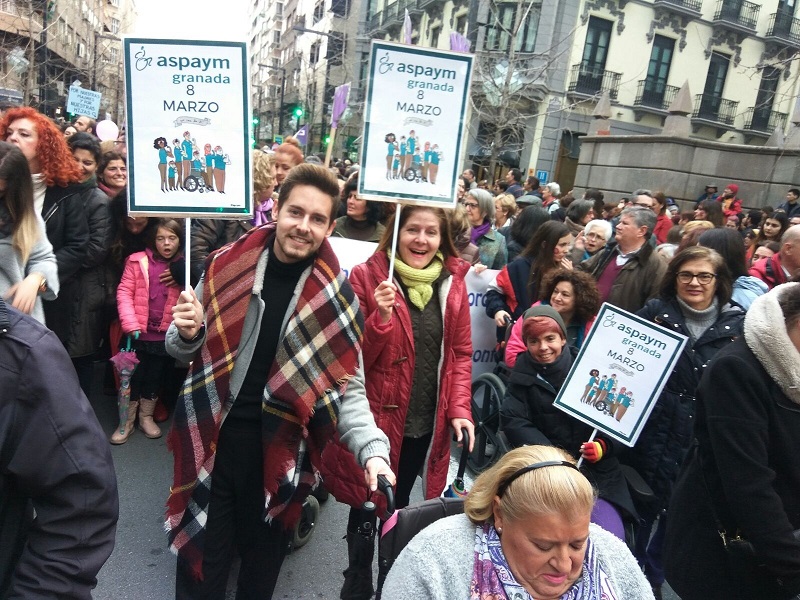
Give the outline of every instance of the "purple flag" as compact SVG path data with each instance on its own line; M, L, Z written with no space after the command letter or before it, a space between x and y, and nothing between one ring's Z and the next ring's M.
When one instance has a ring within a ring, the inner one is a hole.
M294 137L301 145L305 146L307 142L308 128L308 124L304 124L296 133Z
M405 13L403 26L404 34L404 43L410 45L412 44L412 24L408 10L409 9L405 9Z
M458 32L452 32L450 35L450 50L458 52L469 52L470 48L470 42L465 36Z
M336 87L333 100L331 119L331 127L335 129L338 127L338 122L347 107L350 88L350 83L348 82Z

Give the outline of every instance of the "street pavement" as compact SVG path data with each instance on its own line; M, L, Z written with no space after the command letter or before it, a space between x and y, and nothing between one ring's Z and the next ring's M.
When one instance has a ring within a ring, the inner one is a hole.
M165 437L150 441L138 429L123 446L112 446L112 454L119 484L120 512L115 550L98 575L98 584L93 594L94 600L168 600L174 597L175 557L168 551L163 527L165 502L171 480L172 458L166 447ZM331 498L321 505L320 516L312 538L307 545L288 556L284 563L274 598L297 600L337 600L347 559L346 544L343 538L349 508ZM117 421L116 397L103 395L98 382L91 401L103 429L110 435ZM456 470L459 451L454 449L448 481L452 480ZM412 494L412 502L422 500L419 481ZM664 599L680 600L665 587ZM168 423L163 423L162 428L166 436ZM232 600L236 596L232 590L227 597ZM467 490L472 480L467 473ZM235 571L231 579L231 589L235 580Z

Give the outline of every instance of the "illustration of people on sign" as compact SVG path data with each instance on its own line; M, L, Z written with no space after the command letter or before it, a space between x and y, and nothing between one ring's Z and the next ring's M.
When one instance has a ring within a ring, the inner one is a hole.
M226 165L232 164L231 163L228 155L224 153L221 146L216 146L214 149L214 182L217 192L224 194L225 180L225 173Z
M214 162L214 155L211 144L207 143L204 146L205 169L204 174L206 188L210 191L214 190L213 184Z
M177 189L176 184L176 165L174 160L170 160L168 164L168 173L169 191L174 191Z
M397 150L397 143L394 133L388 133L385 137L385 143L387 144L386 167L386 179L396 178L396 173L397 169L394 165L395 158L395 154Z
M580 402L585 403L594 403L589 401L589 399L592 399L594 395L593 390L596 390L596 387L599 382L599 372L596 368L589 371L590 377L585 387L584 392L580 399Z
M183 185L184 177L183 179L182 165L183 157L181 143L179 139L175 138L172 142L171 155L173 156L177 171L177 185L178 189L182 190L184 189Z
M167 167L168 159L171 155L168 149L166 137L159 137L154 140L154 149L158 150L159 158L158 166L160 179L161 189L162 193L167 191Z
M192 159L194 147L190 132L186 130L183 134L183 140L181 143L182 165L182 181L185 182L191 176Z
M398 141L394 133L389 133L385 135L384 141L387 145L386 162L386 179L403 179L410 182L428 182L435 185L442 155L437 144L433 144L429 141L421 145L415 131L411 130L408 138L402 135Z
M608 404L607 398L612 389L616 386L617 380L617 375L612 373L611 377L606 380L604 385L599 390L599 394L596 400L596 403L606 402Z

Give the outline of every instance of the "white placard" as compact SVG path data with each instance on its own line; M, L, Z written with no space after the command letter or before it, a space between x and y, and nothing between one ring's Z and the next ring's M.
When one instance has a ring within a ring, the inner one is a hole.
M679 357L688 338L611 305L604 303L553 405L630 447L635 444Z
M359 198L446 207L455 206L458 176L465 143L469 95L473 64L473 55L390 43L373 40L363 132L363 140L359 181Z
M135 215L168 215L183 217L241 218L252 214L250 110L249 102L246 43L234 42L124 38L127 116L129 195L129 212Z

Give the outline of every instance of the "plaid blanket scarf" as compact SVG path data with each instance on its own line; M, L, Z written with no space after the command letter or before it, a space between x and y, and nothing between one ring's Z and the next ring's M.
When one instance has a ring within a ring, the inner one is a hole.
M339 267L338 261L326 239L320 248L285 331L269 374L262 402L262 425L264 452L265 521L275 519L288 529L296 524L304 500L316 481L320 455L326 443L334 437L341 398L347 382L357 370L364 320L358 308L358 300ZM206 340L194 359L178 402L167 443L174 455L174 477L167 505L166 527L171 550L188 563L197 577L202 579L202 557L216 447L224 405L231 402L229 387L248 307L253 291L258 259L276 229L274 224L253 228L240 239L212 255L207 262L203 298L206 315Z

